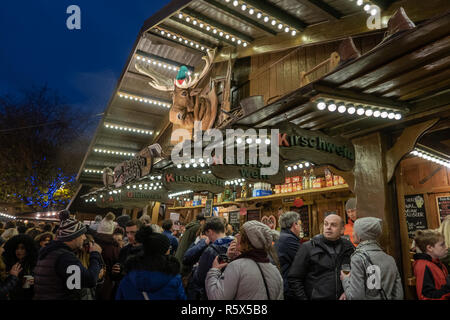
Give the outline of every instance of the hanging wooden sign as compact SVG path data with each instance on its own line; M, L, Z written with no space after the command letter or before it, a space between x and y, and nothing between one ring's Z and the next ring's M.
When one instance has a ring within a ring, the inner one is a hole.
M223 191L225 186L225 180L218 178L211 174L203 174L203 172L208 172L208 169L193 170L175 169L170 169L165 171L163 175L163 184L168 190L173 191L178 191L191 190L195 192L206 191L214 193L219 193Z
M353 144L349 141L345 139L337 137L330 137L319 132L302 129L291 123L284 123L279 127L280 133L279 138L280 156L283 160L292 161L297 161L301 160L310 161L318 165L331 165L343 171L349 171L353 169L355 158L355 152Z
M109 207L115 208L118 207L134 205L137 206L141 206L148 203L150 201L154 201L163 202L168 201L167 192L164 188L160 190L131 190L123 191L119 193L115 194L106 194L101 198L97 197L96 205L102 208Z
M149 174L151 172L152 164L152 158L150 149L147 147L141 151L133 158L122 163L115 167L114 172L114 184L116 188L118 188L125 184L129 183Z
M253 165L249 164L243 165L214 165L210 168L213 174L218 177L227 180L240 179L244 178L248 182L267 182L273 184L283 184L285 179L285 174L284 165L282 161L279 165L279 169L277 174L273 175L261 175L261 165Z

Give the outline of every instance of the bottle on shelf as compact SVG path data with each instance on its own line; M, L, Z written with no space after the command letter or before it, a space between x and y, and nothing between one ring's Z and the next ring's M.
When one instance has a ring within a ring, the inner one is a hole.
M309 177L306 169L305 169L303 174L302 181L302 189L305 190L309 189Z
M311 168L309 178L309 187L311 190L314 186L314 185L316 178L313 168Z

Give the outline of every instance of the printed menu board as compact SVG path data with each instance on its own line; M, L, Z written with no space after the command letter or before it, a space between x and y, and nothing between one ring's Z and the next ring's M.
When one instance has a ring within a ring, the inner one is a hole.
M437 200L440 218L440 219L441 224L446 217L446 216L450 215L450 196L443 196L435 198L437 199Z
M427 223L425 207L424 199L423 194L417 194L415 195L409 195L405 196L405 212L406 220L408 231L408 237L413 239L415 230L420 230L427 229Z
M260 221L260 209L255 209L257 210L247 210L247 221L255 220Z
M300 217L300 219L302 222L302 228L304 236L305 237L310 237L309 215L308 210L308 206L306 205L299 208L294 206L289 208L291 209L289 210L299 213Z
M229 213L229 223L233 226L233 230L236 232L239 232L240 228L240 211L232 211L230 212Z

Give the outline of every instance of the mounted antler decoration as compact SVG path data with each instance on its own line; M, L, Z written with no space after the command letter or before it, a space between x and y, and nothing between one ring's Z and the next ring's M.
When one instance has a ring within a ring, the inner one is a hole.
M170 122L188 130L193 129L195 121L202 121L202 130L206 130L213 127L217 115L218 101L214 83L210 84L210 88L195 88L198 84L210 71L215 55L215 50L208 50L208 55L201 58L205 61L205 66L200 74L193 77L187 75L187 68L182 66L176 79L171 79L153 70L150 65L145 64L140 61L136 62L135 66L137 70L151 78L149 84L154 88L161 91L168 91L172 92L173 103L169 115Z

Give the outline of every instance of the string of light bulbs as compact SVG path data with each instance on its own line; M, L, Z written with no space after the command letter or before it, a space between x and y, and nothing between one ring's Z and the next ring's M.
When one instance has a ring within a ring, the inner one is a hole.
M326 109L330 112L337 112L342 114L346 112L351 115L355 114L361 116L372 117L377 118L382 117L380 118L386 119L385 118L398 120L402 119L402 114L395 110L387 108L375 106L365 105L354 103L350 103L341 101L335 102L334 100L322 99L316 99L316 106L318 110L322 111Z
M235 7L240 7L241 10L246 12L253 17L254 13L257 19L262 19L266 23L268 23L274 27L276 27L280 32L283 31L286 33L290 33L292 36L296 36L298 30L290 26L275 18L269 14L264 12L264 14L260 9L255 8L243 1L233 0L224 0L225 3L231 3Z
M104 123L104 127L111 129L127 132L129 132L141 134L152 135L153 133L153 131L130 127L123 126L110 123Z
M171 106L170 104L164 101L154 99L150 98L143 97L136 95L128 94L120 92L118 92L118 94L120 98L132 100L137 101L143 103L166 107L166 108L170 108Z
M248 43L244 40L235 35L233 35L230 33L224 31L219 28L205 22L188 14L179 12L176 16L180 19L184 19L186 22L191 23L195 26L199 25L199 28L204 29L208 32L210 32L213 36L217 37L218 36L225 39L242 46L247 48Z
M190 40L185 37L166 30L158 26L158 27L154 29L154 31L172 40L179 40L177 41L184 44L184 45L192 47L202 51L207 51L207 49L213 49L206 46L195 41Z
M178 196L188 194L195 192L191 190L185 190L187 191L183 191L174 193L168 195L169 198L171 199Z
M314 164L309 162L305 162L301 163L297 163L292 165L286 166L287 171L298 170L300 170L304 168L308 168L314 166Z
M117 155L126 157L135 156L135 153L131 152L120 151L116 150L104 149L98 148L96 148L95 147L94 152L108 154Z
M450 168L450 162L449 160L432 153L424 150L420 148L415 148L414 150L410 152L410 154L438 164L442 165L448 168Z

